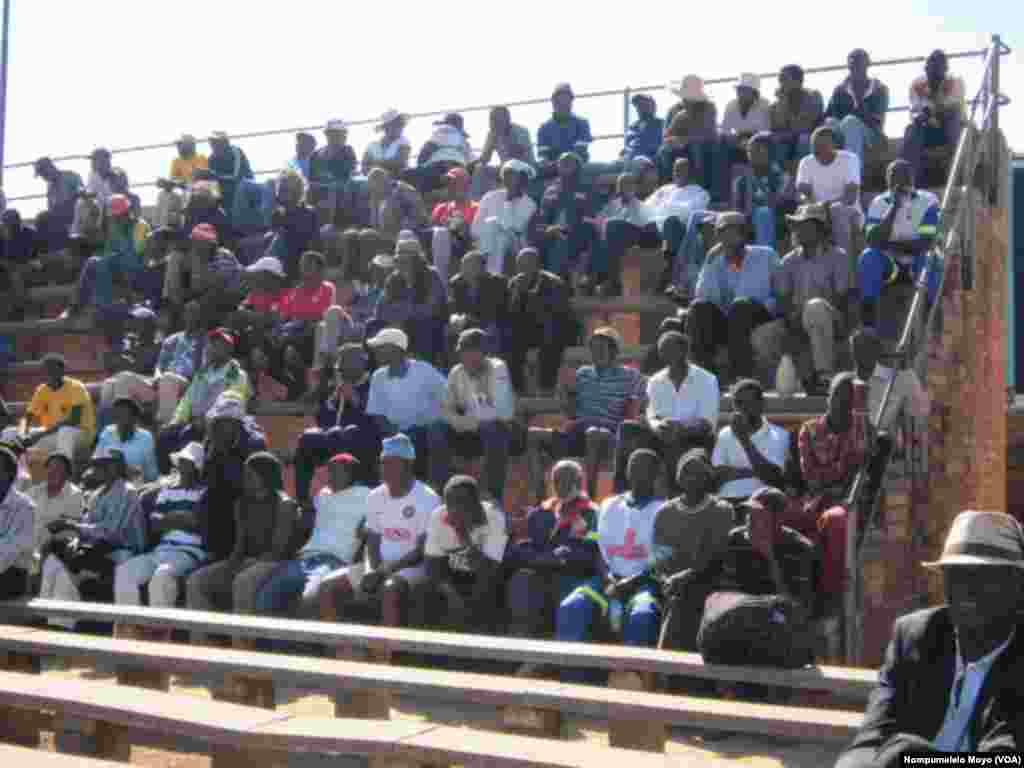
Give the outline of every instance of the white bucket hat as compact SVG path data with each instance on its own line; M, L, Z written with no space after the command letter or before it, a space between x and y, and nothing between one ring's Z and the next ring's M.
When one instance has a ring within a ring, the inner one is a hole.
M409 342L406 333L397 328L384 328L366 342L368 346L373 347L388 345L396 346L407 352Z
M205 452L203 446L198 442L191 442L179 451L170 454L170 460L172 464L176 466L182 459L189 461L195 468L198 472L202 472L205 462Z
M739 77L739 79L735 86L736 88L743 87L749 88L760 93L761 87L761 80L758 74L750 73L742 73Z
M704 81L697 75L691 74L685 76L681 82L675 82L669 85L669 90L678 97L683 100L701 102L709 100L704 88Z
M327 121L324 128L324 132L347 132L348 128L348 124L343 119L332 119Z
M961 565L982 566L1008 566L1024 569L1024 531L1016 519L1005 513L967 510L957 515L951 526L939 560L921 563L924 567L933 568Z

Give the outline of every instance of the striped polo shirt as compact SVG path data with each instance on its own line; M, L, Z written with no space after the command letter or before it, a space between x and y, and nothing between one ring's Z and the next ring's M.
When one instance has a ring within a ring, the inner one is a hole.
M161 489L154 504L154 514L163 514L189 512L197 513L199 506L206 491L206 487L201 485L190 488L170 487ZM187 551L200 561L205 560L206 552L202 537L196 532L175 529L167 532L163 535L157 549L170 548Z
M646 379L638 370L620 365L611 366L601 371L591 364L577 368L575 376L576 404L576 420L596 422L601 426L616 430L624 418L628 401L632 398L643 398L646 390Z

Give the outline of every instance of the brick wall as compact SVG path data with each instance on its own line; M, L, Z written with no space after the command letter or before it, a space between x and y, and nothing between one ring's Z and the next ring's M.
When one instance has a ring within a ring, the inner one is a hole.
M1008 221L1006 208L992 209L976 191L973 198L974 252L974 283L971 291L960 290L960 262L970 254L956 255L948 266L941 340L933 346L929 361L928 388L933 400L929 428L929 484L912 513L913 523L921 533L921 558L938 555L952 518L966 508L1006 510L1007 403L1006 388L1006 341L1005 312L1008 247ZM928 580L930 602L941 602L941 581L934 578Z
M928 433L927 475L900 474L895 464L885 482L881 516L881 535L865 546L863 611L862 664L880 664L894 618L924 605L943 602L941 578L923 569L919 563L937 557L953 517L965 508L1007 510L1007 432L1005 294L1008 247L1008 212L984 205L980 194L974 193L974 285L970 291L960 290L961 254L954 254L947 265L946 288L942 301L941 336L934 337L929 351L926 386L932 401Z

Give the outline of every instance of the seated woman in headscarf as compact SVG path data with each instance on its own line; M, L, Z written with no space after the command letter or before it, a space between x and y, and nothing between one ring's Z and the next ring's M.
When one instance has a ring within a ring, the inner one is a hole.
M539 637L549 634L553 627L556 607L574 590L593 575L600 555L596 539L597 523L597 509L584 490L584 472L581 464L575 460L565 459L556 463L552 471L552 483L555 495L528 511L526 522L526 539L511 545L506 557L511 574L507 582L505 603L508 620L508 634L515 637Z
M676 478L681 494L663 505L655 517L652 550L652 566L665 601L665 611L658 648L693 651L706 597L716 587L727 551L729 533L733 525L733 507L710 493L715 486L713 469L707 451L697 448L686 452L678 461Z
M437 365L442 365L445 354L445 332L447 321L447 291L436 270L426 263L418 240L413 239L400 239L396 247L396 271L388 278L383 296L377 308L374 320L371 324L373 330L386 327L398 327L404 329L410 339L409 354Z
M146 547L146 525L136 489L127 481L124 456L119 450L99 449L93 457L93 473L100 486L86 495L84 512L80 520L61 518L50 523L47 527L53 538L43 546L42 578L39 597L75 601L83 599L108 601L112 599L114 570L116 565L142 553ZM74 621L50 620L54 625L73 627Z

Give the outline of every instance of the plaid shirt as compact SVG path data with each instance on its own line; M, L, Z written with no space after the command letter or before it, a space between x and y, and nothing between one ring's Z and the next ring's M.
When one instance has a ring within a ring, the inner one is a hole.
M800 431L798 443L801 468L805 482L812 493L847 484L853 475L864 463L867 457L868 428L866 414L854 411L851 428L845 433L839 434L832 431L824 415L804 423Z

